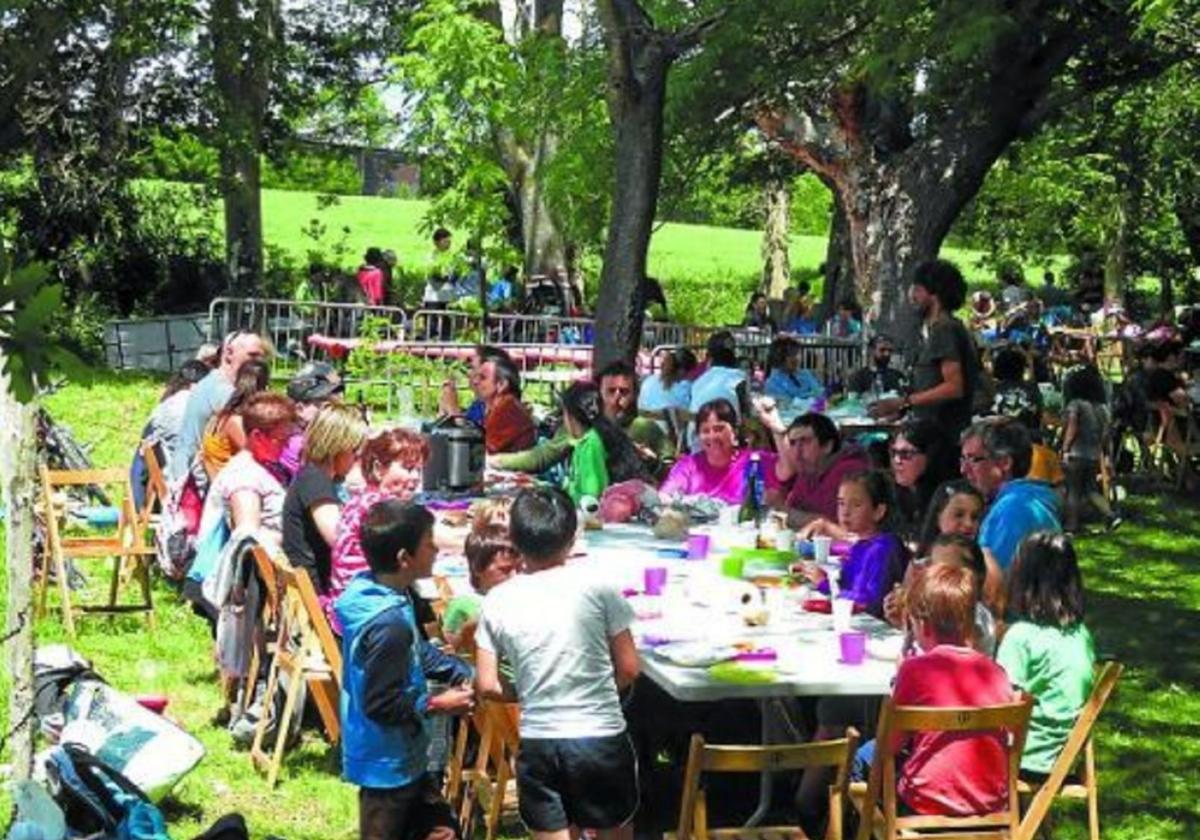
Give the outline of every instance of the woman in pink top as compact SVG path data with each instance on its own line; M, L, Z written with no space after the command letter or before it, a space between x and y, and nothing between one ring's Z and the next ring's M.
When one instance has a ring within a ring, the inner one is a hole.
M332 551L329 592L322 599L327 614L336 631L333 603L355 575L368 567L360 542L361 524L367 513L378 502L392 498L409 502L420 487L422 470L429 453L427 442L418 433L397 427L368 438L360 457L361 471L366 485L364 489L349 500L343 508L338 523Z
M663 497L699 495L707 495L729 505L740 504L744 497L746 473L751 451L738 448L737 433L737 415L732 405L725 399L717 399L704 404L695 415L696 435L701 447L699 452L682 457L674 465L659 491ZM778 483L775 477L775 454L770 452L760 452L760 460L767 490L777 490Z

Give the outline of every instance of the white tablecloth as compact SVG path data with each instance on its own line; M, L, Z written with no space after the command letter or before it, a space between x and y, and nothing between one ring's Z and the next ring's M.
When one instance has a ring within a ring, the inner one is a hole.
M637 617L633 630L644 673L674 698L683 701L709 701L736 698L847 695L883 695L889 693L896 668L895 659L875 658L881 648L897 649L897 631L871 616L857 615L852 620L853 629L867 632L869 657L860 665L841 664L839 640L830 615L802 611L803 591L767 590L768 624L749 628L742 618L741 599L744 594L757 600L760 594L752 585L720 575L719 548L708 560L698 561L669 556L683 548L683 543L655 539L648 528L638 525L611 525L585 534L586 554L568 561L591 569L627 593L642 592L646 567L661 566L668 570L668 582L661 597L631 594L630 601ZM775 661L745 663L746 667L765 668L773 673L773 682L740 683L714 679L706 668L677 666L653 651L662 642L705 642L716 646L740 644L776 651ZM455 589L465 584L461 560L439 563L438 572L456 578Z

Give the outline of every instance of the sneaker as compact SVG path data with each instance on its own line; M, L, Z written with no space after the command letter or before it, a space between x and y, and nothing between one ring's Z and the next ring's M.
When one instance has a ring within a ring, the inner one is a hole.
M1123 523L1123 518L1118 514L1113 514L1108 520L1106 530L1110 533L1116 531Z

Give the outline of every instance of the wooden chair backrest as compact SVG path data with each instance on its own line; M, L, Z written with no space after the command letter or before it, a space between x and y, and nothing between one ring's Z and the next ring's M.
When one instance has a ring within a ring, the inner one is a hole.
M889 697L884 700L877 729L876 744L858 836L859 840L871 838L874 820L881 816L884 824L882 831L875 834L889 840L924 830L941 840L978 840L992 836L999 838L1017 838L1021 818L1018 794L1018 776L1033 700L1030 695L1022 695L1016 702L993 706L969 708L900 707ZM958 732L998 732L1006 733L1008 807L995 813L966 816L898 816L897 783L894 743L903 733ZM882 802L882 815L876 815L876 803Z
M264 589L264 602L266 609L266 618L269 624L280 613L285 592L285 588L279 575L276 564L267 550L262 546L257 544L252 547L251 551L257 573L262 581Z
M1113 692L1123 671L1123 665L1113 660L1099 666L1090 696L1081 711L1048 775L1031 800L1021 824L1021 837L1032 840L1036 835L1055 798L1061 790L1069 773L1078 762L1081 752L1090 745L1095 724ZM1086 786L1095 784L1095 779L1084 776L1083 782Z
M705 773L754 773L794 771L817 767L835 768L837 774L833 789L839 809L848 785L850 766L859 742L859 733L851 727L844 738L805 744L758 746L709 745L699 733L692 735L684 778L676 840L706 840L709 831L705 793L701 785L701 776ZM777 837L781 829L777 827L764 828L759 831L748 827L738 830L738 837Z
M168 495L168 489L156 447L152 442L144 441L140 447L147 472L147 485L142 508L140 512L140 526L144 528L149 526L151 517L157 508L161 509L165 506Z
M515 779L515 761L519 746L519 707L515 704L484 700L477 707L473 720L478 730L479 740L476 762L471 775L473 797L478 803L485 817L485 840L496 838L509 784Z
M90 545L118 543L128 550L146 552L150 550L140 525L140 519L133 506L133 492L128 472L120 468L109 468L74 470L52 470L44 465L40 467L43 506L49 537L54 544L51 548L61 551L63 557L82 556L96 556ZM92 486L117 490L120 498L116 537L66 537L61 535L54 503L56 489Z
M294 577L296 587L307 617L315 632L322 652L340 685L342 670L342 658L340 642L333 632L314 585L307 573L298 571Z

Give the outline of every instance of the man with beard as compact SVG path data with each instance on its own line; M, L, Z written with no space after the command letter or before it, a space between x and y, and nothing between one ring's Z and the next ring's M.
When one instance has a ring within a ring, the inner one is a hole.
M880 400L868 409L875 417L887 417L910 411L914 419L936 422L948 440L956 440L970 422L979 368L978 358L968 330L953 313L965 303L966 283L957 267L948 261L938 259L922 263L916 268L909 299L922 315L921 337L912 370L912 391L906 397Z
M869 344L872 354L872 364L854 372L848 380L847 389L850 393L864 394L872 391L872 385L880 393L895 391L899 392L907 383L904 374L890 366L894 345L891 338L885 334L879 333L872 337Z
M658 474L675 453L672 441L655 420L637 415L638 380L634 369L626 363L618 361L606 366L596 378L604 414L626 432L652 473ZM573 442L563 426L554 437L528 450L490 457L489 463L497 468L538 474L565 460L573 448Z

